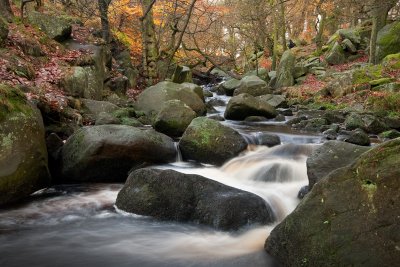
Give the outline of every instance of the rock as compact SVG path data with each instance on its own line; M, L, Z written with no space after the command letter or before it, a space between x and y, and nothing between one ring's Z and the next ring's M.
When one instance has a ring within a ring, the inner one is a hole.
M384 139L394 139L400 137L400 132L396 130L388 130L390 131L381 132L383 133L379 134L379 138Z
M293 75L295 79L297 79L301 77L306 75L308 72L308 68L303 65L304 64L299 63L297 64L296 64L294 69L294 73Z
M220 86L224 91L227 96L233 96L234 91L240 86L240 82L242 81L235 79L229 79L221 84Z
M350 164L355 160L363 153L371 149L368 147L351 144L346 142L338 141L327 141L313 152L307 160L307 173L309 181L309 190L311 190L317 182L318 182L331 172L342 167L346 166Z
M377 41L377 54L378 60L380 60L384 59L387 55L399 53L400 51L400 23L399 21L391 23L385 26L378 32Z
M50 181L50 176L48 168L48 158L45 140L45 133L42 118L38 109L30 105L25 98L24 94L17 89L6 85L0 84L0 206L26 198L32 193L49 185Z
M319 132L323 129L323 126L325 126L329 123L328 122L325 118L313 118L306 121L302 121L305 122L304 130L308 131Z
M277 69L277 79L274 88L288 87L294 85L294 73L296 57L295 56L291 51L292 50L286 50L283 54Z
M275 121L277 121L282 122L286 120L285 116L281 114L279 114L275 117Z
M240 94L240 95L232 97L229 101L224 115L226 119L239 120L243 120L247 117L252 116L263 116L267 118L272 118L276 117L278 113L277 113L276 109L266 102L258 100L259 99L248 94Z
M356 113L351 113L351 114L347 116L344 125L347 130L353 130L359 128L364 130L369 133L378 134L388 129L388 128L382 121L375 117L376 116L365 114L367 115L363 115Z
M130 174L124 186L118 195L116 202L116 206L123 211L141 215L150 216L163 220L167 220L187 222L195 222L213 227L217 229L228 231L255 224L263 225L274 221L275 217L272 210L262 198L251 193L236 189L198 175L180 173L173 170L168 170L148 169L140 169Z
M342 48L346 51L347 51L352 54L356 54L357 53L357 49L356 46L348 39L346 39L342 41Z
M394 70L396 70L400 69L400 53L396 53L398 54L392 54L388 55L383 59L382 64L384 66L387 68Z
M297 198L299 199L303 199L308 192L310 191L307 185L302 187L301 187L298 193Z
M349 40L354 46L358 47L361 43L361 37L359 33L356 29L341 29L337 31L342 40Z
M222 118L222 116L217 114L218 115L212 115L207 117L210 119L212 119L218 121L224 121L225 120L223 116Z
M177 65L177 66L171 80L175 83L182 83L186 82L189 83L193 83L192 74L192 73L189 67L185 66L181 66Z
M120 76L118 77L114 77L107 81L106 86L113 92L120 96L126 96L126 92L129 85L129 79L125 76Z
M203 93L204 97L213 97L213 93L207 90L203 90Z
M188 106L183 102L179 100L170 100L165 102L163 107L157 115L154 121L153 127L159 132L163 133L170 136L181 136L184 132L193 119L196 117L196 113Z
M107 113L112 113L118 110L119 109L116 105L106 101L100 101L88 99L81 99L82 106L85 111L85 113L90 114L94 117L97 118L102 112Z
M286 99L287 98L282 95L278 95L266 94L268 95L263 95L258 97L259 100L263 102L264 101L275 108L287 108L288 106Z
M213 68L211 72L209 72L213 75L221 77L230 78L230 77L226 72L222 70L217 68Z
M341 97L348 94L348 93L352 92L353 84L352 82L353 74L349 72L344 72L342 73L341 73L326 85L322 90L322 94L336 98L337 97Z
M395 81L393 78L379 78L381 79L374 80L367 82L372 86L370 87L375 87L385 85L383 84L388 84Z
M0 47L3 47L8 36L9 31L7 23L2 19L0 19Z
M179 145L183 158L189 160L194 160L205 163L217 165L221 165L228 160L236 156L246 148L247 144L245 140L238 132L211 119L203 117L195 118L188 127L180 140Z
M276 146L281 144L281 140L279 136L275 134L263 133L259 133L261 134L257 134L257 145L262 145L270 147Z
M43 51L39 42L35 40L28 39L22 38L23 39L19 39L16 41L18 46L21 48L25 55L29 55L35 57L40 57L45 55L44 51Z
M266 68L259 68L257 74L257 70L252 70L245 73L244 76L257 76L266 82L269 82L270 79L268 71Z
M85 90L88 86L88 77L83 67L82 67L76 66L78 67L74 67L68 68L63 70L63 76L60 81L60 86L66 94L75 97L84 97L85 95Z
M336 140L338 135L336 130L332 129L329 129L323 132L324 139L325 138L327 140Z
M117 118L109 113L104 112L100 112L97 117L95 123L95 125L99 125L116 124L121 124L121 121Z
M336 170L320 181L300 203L294 211L288 216L272 231L265 244L265 249L284 266L391 266L400 260L399 252L397 246L399 239L399 232L398 216L400 212L400 180L400 171L398 167L400 163L400 139L396 139L375 147L363 154L353 163L349 166Z
M263 95L272 93L270 88L268 87L266 82L258 77L256 76L246 76L241 79L241 80L238 88L234 90L234 91L233 95L236 96L240 94L245 93L255 96Z
M357 129L353 131L343 131L339 132L340 136L339 134L338 140L344 141L350 143L362 146L369 146L370 144L370 139L368 135L361 129Z
M260 122L265 121L268 119L262 116L248 116L250 117L246 117L244 121L249 122Z
M121 118L121 120L120 124L134 127L140 127L144 126L139 120L134 118L124 117L125 118Z
M116 49L117 50L113 50L113 56L119 66L118 68L121 73L128 79L129 87L133 88L134 87L136 86L137 82L137 78L139 74L139 71L133 66L129 50L124 50L120 51Z
M182 88L184 88L186 90L190 90L197 94L202 101L205 102L205 99L202 87L196 84L187 82L185 82L181 84Z
M46 13L46 14L35 11L29 11L28 18L29 22L37 27L46 34L50 38L55 40L59 42L69 39L72 32L72 27L73 21L62 16L57 16Z
M101 125L83 127L72 135L67 141L63 147L62 152L62 174L64 181L71 182L118 182L125 181L130 170L148 163L157 163L170 162L175 160L176 152L173 140L167 136L150 129L144 130L124 125Z
M341 45L337 42L336 42L331 49L327 54L325 59L328 64L333 65L337 65L345 63L346 59L344 51Z
M191 89L175 83L165 81L159 83L144 90L138 97L135 105L137 110L143 110L147 115L156 114L162 109L163 103L169 100L174 100L174 99L183 101L187 105L199 116L206 114L206 107L204 103L200 97Z

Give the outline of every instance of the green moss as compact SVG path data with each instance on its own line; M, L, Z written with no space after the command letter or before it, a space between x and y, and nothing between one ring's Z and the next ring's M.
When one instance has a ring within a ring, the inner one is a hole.
M381 78L382 78L383 73L383 69L382 65L376 65L374 66L370 66L362 68L356 70L353 75L353 79L352 83L355 84L360 84L367 83L373 80L377 80Z
M4 120L8 115L9 113L14 112L21 112L25 114L31 113L31 109L26 107L26 98L24 94L18 89L4 84L0 84L0 122Z
M380 113L387 115L391 114L391 116L393 116L400 113L400 93L391 93L386 95L380 96L371 96L367 99L366 103L368 107L372 109L372 111Z
M400 69L400 53L396 53L398 54L393 54L386 56L383 60L382 65L390 69Z
M128 48L131 47L132 42L133 42L132 38L127 35L126 33L119 31L113 31L113 33L118 41L122 43L122 44Z
M379 86L385 84L390 83L394 81L392 78L379 78L381 79L373 80L368 82L372 87Z

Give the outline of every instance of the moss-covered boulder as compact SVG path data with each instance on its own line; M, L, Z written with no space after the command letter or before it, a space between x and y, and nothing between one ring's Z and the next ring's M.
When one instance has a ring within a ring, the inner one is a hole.
M157 114L162 109L163 103L169 100L180 100L190 107L191 109L195 111L198 116L206 114L206 105L198 95L191 89L186 87L186 86L175 83L165 81L157 84L146 89L139 95L137 100L135 104L137 110L143 111L148 115L153 115Z
M400 53L396 53L398 54L392 54L388 55L383 59L382 64L384 66L387 68L394 70L396 70L400 69Z
M242 76L257 76L263 80L267 82L269 82L270 78L268 74L268 69L264 68L259 68L257 72L257 70L252 70L247 72Z
M369 83L368 82L382 78L383 74L383 69L382 65L374 65L372 66L365 66L357 69L353 71L352 82L352 83L356 85L359 84Z
M388 128L385 123L378 118L372 115L368 114L350 113L346 118L344 125L347 130L354 130L358 128L362 129L369 133L378 134L388 129Z
M268 103L268 102L261 99L248 94L240 94L240 95L232 97L229 101L225 111L224 115L226 119L237 120L243 120L247 117L252 116L263 116L267 118L275 118L278 114L275 108Z
M196 113L188 106L183 102L179 100L170 100L165 102L163 107L157 115L154 120L154 124L153 125L156 130L167 135L172 136L181 136L184 132L193 119L196 117Z
M164 170L143 168L132 173L119 193L116 201L116 205L119 209L136 214L155 217L156 219L189 222L195 222L216 228L222 230L236 230L243 227L255 224L262 225L273 222L275 217L272 210L264 200L257 195L237 189L198 175L180 173L173 170Z
M266 82L257 76L252 75L254 76L246 76L241 79L240 83L238 88L234 90L234 96L244 93L250 94L250 95L254 96L258 96L272 93L271 89L268 86Z
M26 197L37 190L47 186L50 181L50 177L48 167L48 162L43 123L39 110L28 104L23 94L15 88L0 84L0 206L12 202L17 201Z
M189 83L193 83L192 74L192 73L189 67L185 66L180 66L178 65L175 70L171 80L175 83L182 83L186 82Z
M195 160L200 162L218 165L221 165L228 160L236 156L247 147L247 143L243 137L236 131L228 127L223 125L217 121L203 117L195 118L188 127L180 140L179 145L183 158L189 160Z
M338 33L341 39L344 40L349 40L353 45L358 47L360 45L361 41L361 37L358 29L351 28L349 29L342 29L338 30Z
M7 23L2 19L0 17L0 47L3 47L7 38L9 31Z
M125 125L101 125L83 127L72 135L67 141L63 147L62 152L62 172L63 182L118 182L126 180L129 171L133 168L137 168L147 163L162 163L175 161L176 151L173 140L167 136L150 129L145 130Z
M288 104L285 96L281 95L265 94L267 95L264 95L257 97L259 100L263 102L263 101L268 103L270 105L275 108L287 108L288 106Z
M377 40L377 51L378 59L380 60L384 59L387 55L399 53L400 51L400 21L398 21L387 25L381 29L378 33Z
M70 38L72 31L72 27L73 21L69 18L62 16L58 16L50 14L46 14L35 11L31 11L28 15L28 19L31 24L37 27L52 39L53 39L59 42L63 41Z
M345 63L346 59L345 53L344 50L341 45L337 42L336 42L328 52L325 59L328 64L332 65L336 65Z
M296 58L294 54L293 54L291 50L286 50L283 54L277 69L275 88L277 88L293 86L295 81L294 76L295 64Z
M350 166L336 170L320 181L302 201L295 210L288 216L272 231L265 244L265 249L283 265L292 267L303 266L391 266L400 260L399 249L398 251L400 229L398 216L400 212L400 171L398 167L400 163L400 139L396 139L375 147L362 155Z

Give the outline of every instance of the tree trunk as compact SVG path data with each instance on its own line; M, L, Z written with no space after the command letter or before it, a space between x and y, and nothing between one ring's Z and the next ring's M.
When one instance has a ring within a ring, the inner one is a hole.
M283 51L287 50L286 37L286 30L285 13L285 8L283 0L279 5L280 13L280 29L281 39L283 50Z
M10 23L13 16L13 15L10 4L9 0L0 0L0 17L6 19Z
M318 30L315 40L317 48L317 52L320 53L322 50L323 38L323 34L325 26L326 17L326 13L325 11L321 11L321 18L319 23Z
M158 77L157 62L159 54L156 37L155 27L153 17L153 13L152 8L156 0L142 0L142 6L143 16L140 18L141 22L142 31L143 53L143 64L144 76L146 80L147 85L151 85L155 83L155 82Z
M107 44L110 43L110 30L108 16L108 9L111 2L111 0L98 0L98 3L101 21L102 31L102 37Z

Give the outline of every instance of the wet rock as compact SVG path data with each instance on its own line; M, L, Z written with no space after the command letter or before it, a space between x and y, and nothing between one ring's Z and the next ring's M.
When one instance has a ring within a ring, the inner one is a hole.
M156 219L189 222L195 222L213 227L222 230L238 230L239 228L255 224L259 224L263 225L274 221L275 217L271 209L263 199L251 193L227 186L217 182L198 175L180 173L173 170L145 169L141 169L131 173L123 188L119 193L116 202L116 206L120 209L129 212L142 215L155 217Z
M32 193L39 189L46 187L50 182L50 176L48 168L48 158L45 140L45 132L41 115L38 109L30 105L27 101L23 93L17 89L6 85L0 84L0 182L0 206L8 203L15 202L27 197Z
M265 249L284 266L391 266L400 260L398 249L399 234L398 214L400 214L400 208L398 204L400 200L400 171L398 167L400 163L400 139L396 139L375 147L363 154L351 165L332 172L318 183L314 187L291 214L284 219L271 233L265 244Z
M333 129L329 129L323 132L323 134L324 138L328 140L336 140L338 135L337 131Z
M279 136L275 134L263 133L261 133L257 135L257 144L266 146L271 147L282 144L281 143L281 140Z
M167 136L150 129L145 130L124 125L102 125L83 127L72 135L67 141L63 147L62 152L62 175L65 182L116 182L125 181L129 170L147 163L161 163L170 162L175 160L176 152L173 140Z
M263 80L267 82L269 82L270 79L268 71L266 68L259 68L257 72L257 70L252 70L247 72L242 76L257 76Z
M314 151L311 155L307 160L307 173L309 181L309 189L311 190L317 182L318 182L331 172L339 168L349 165L363 153L371 149L368 147L351 144L346 142L338 141L328 141Z
M160 111L155 118L153 126L157 131L165 134L169 136L181 136L191 122L196 116L196 113L188 106L183 102L179 100L171 100L164 103L163 107Z
M225 120L223 116L219 115L212 115L207 117L210 119L212 119L218 121L224 121Z
M357 129L353 131L340 131L339 133L338 140L344 141L350 143L362 146L369 146L371 142L369 136L361 129Z
M286 120L285 116L281 114L279 114L275 117L275 121L277 121L282 122Z
M224 115L226 119L239 120L243 120L247 117L252 116L263 116L267 118L272 118L276 117L277 113L276 109L269 104L258 99L248 94L240 94L240 95L232 97L229 101Z
M211 119L203 117L195 118L188 127L180 140L179 145L183 158L189 160L195 160L200 162L218 165L221 165L228 160L236 156L247 147L247 143L243 137L238 132Z
M298 193L297 198L299 199L303 199L308 192L309 192L309 187L306 185L302 187L301 188Z
M260 116L248 116L250 117L246 117L244 121L249 122L259 122L266 121L267 119L266 117Z

